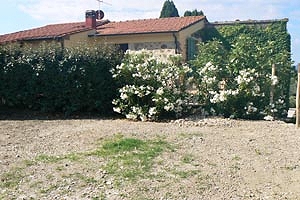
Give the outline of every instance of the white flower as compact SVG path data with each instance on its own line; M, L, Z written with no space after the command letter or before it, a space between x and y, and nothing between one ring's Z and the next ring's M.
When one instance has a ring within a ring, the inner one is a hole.
M118 107L113 107L113 111L119 113L121 113L121 109Z
M151 107L149 110L149 115L150 117L156 115L157 112L156 107Z
M253 69L247 68L249 69L244 69L239 71L239 75L234 79L236 80L238 84L245 83L247 83L245 84L252 82L250 81L254 80L254 76L259 76L257 75L259 74L255 73L255 69Z
M114 99L112 102L113 105L117 105L118 104L118 100Z
M278 104L283 104L284 103L284 99L278 99Z
M219 97L219 101L221 102L223 102L228 99L226 97L226 92L225 91L221 91Z
M183 103L182 99L177 99L176 102L177 105L182 105Z
M174 110L174 104L172 103L168 103L168 104L164 106L164 108L166 111L170 111Z
M140 118L142 122L144 122L148 120L146 116L145 115L141 115Z
M274 119L275 118L269 115L268 115L264 117L264 120L269 121L273 121Z
M128 97L129 96L125 93L121 93L120 97L122 100L126 100Z
M271 76L271 81L272 83L270 84L275 85L280 81L278 81L278 77L276 76Z
M137 115L136 115L132 113L128 113L126 116L127 119L131 119L136 120L137 119Z
M193 72L192 71L192 69L186 64L184 64L183 67L184 72L187 73Z

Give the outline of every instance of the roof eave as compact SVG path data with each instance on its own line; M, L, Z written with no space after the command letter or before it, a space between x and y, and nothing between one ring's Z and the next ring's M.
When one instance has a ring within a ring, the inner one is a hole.
M128 33L123 33L107 34L103 34L99 33L93 34L89 34L88 37L93 37L108 36L117 36L132 35L143 35L158 34L168 33L173 34L173 33L177 33L180 31L159 31L157 32L144 32Z
M189 25L182 28L178 31L178 32L190 27L202 21L204 21L204 23L207 23L208 21L206 17L207 16L202 16L204 17L190 24Z

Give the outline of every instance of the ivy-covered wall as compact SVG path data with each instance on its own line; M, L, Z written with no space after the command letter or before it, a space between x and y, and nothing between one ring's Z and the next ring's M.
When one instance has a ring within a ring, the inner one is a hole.
M268 114L280 117L284 116L289 105L289 90L291 69L290 40L290 36L287 31L287 20L275 20L264 23L240 23L242 22L219 24L211 24L199 32L203 40L198 46L198 52L196 57L191 62L198 72L199 99L203 104L217 112L228 116L232 114L244 118L256 118ZM275 74L272 75L272 66L275 66ZM230 98L232 101L227 102ZM220 84L223 85L220 89Z

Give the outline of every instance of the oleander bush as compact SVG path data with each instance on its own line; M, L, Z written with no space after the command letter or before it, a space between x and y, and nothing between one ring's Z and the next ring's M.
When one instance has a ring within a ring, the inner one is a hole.
M118 98L113 100L114 107L114 111L123 115L130 119L146 121L172 117L178 117L188 111L188 106L189 96L187 91L187 87L188 76L192 71L190 67L182 63L182 59L180 55L155 55L152 53L146 51L134 52L127 51L121 64L112 69L113 78L116 80L119 90Z

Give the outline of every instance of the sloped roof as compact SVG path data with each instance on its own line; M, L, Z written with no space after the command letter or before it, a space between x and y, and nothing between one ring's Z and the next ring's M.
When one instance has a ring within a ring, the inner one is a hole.
M97 35L122 35L131 34L152 33L177 32L188 27L205 19L206 21L206 16L192 16L188 17L178 17L166 18L154 19L134 20L119 22L110 22L107 20L97 22ZM92 30L92 28L88 27L85 22L76 22L72 23L67 23L47 25L45 26L17 32L3 35L0 35L0 43L35 40L58 39L68 35L85 31Z
M133 34L154 33L177 32L182 30L203 20L207 20L205 16L190 16L188 17L175 17L167 18L151 19L135 20L116 22L111 22L98 27L97 32L99 36L104 35L102 36L109 35L124 35Z
M11 42L20 41L46 39L57 39L65 36L68 35L85 31L92 30L92 28L86 26L84 22L76 22L72 23L68 23L56 24L48 25L41 27L17 32L3 35L0 35L0 43ZM96 25L101 25L105 22L107 23L109 21L106 21L99 23Z

